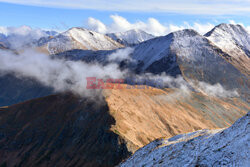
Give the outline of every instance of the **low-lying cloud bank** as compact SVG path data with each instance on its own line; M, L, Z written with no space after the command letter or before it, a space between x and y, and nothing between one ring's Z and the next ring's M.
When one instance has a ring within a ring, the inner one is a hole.
M55 35L58 33L55 31L47 31L37 28L33 28L23 25L25 26L15 27L6 27L0 26L0 42L6 45L7 45L7 47L14 49L21 49L26 45L31 45L33 41L34 42L38 40L43 37L47 37L51 35Z
M54 59L47 55L35 52L34 50L27 50L22 53L18 55L11 52L7 51L0 50L0 73L5 74L10 73L14 73L18 77L28 77L34 79L47 86L54 88L54 90L58 92L71 91L76 94L81 95L88 95L88 92L86 90L86 78L89 77L105 78L107 77L122 78L126 71L120 71L117 64L109 64L105 66L100 65L96 63L94 64L88 64L81 61L72 61L61 59Z
M199 91L210 96L221 97L235 97L239 96L238 92L235 90L228 90L224 89L222 85L217 83L218 84L213 85L207 84L209 83L202 82L198 82L198 84L194 86L196 86L198 90Z
M161 88L165 87L174 88L178 88L182 93L187 94L192 91L192 87L194 87L201 92L210 96L225 97L239 96L236 91L225 90L220 84L212 85L202 82L198 82L188 83L180 76L176 78L162 74L161 75L145 74L137 75L132 73L127 70L121 70L116 62L120 62L123 60L133 61L129 55L133 52L133 48L124 48L117 51L109 56L110 63L103 65L96 63L87 63L80 61L69 61L71 60L53 58L50 56L42 54L30 49L18 54L4 50L0 50L0 74L3 75L10 73L16 74L15 75L20 78L25 77L31 78L47 86L54 88L55 91L60 92L65 92L70 91L78 95L87 97L95 95L97 90L90 90L86 89L88 77L95 77L98 79L106 79L111 78L115 79L136 78L135 82L141 85L145 84Z
M160 88L177 88L175 93L173 94L180 96L187 96L193 91L197 91L209 96L225 98L230 97L238 97L239 95L237 91L238 90L227 90L220 84L219 83L212 85L208 83L201 81L190 80L188 83L182 76L179 76L175 78L171 76L169 76L164 73L157 75L151 74L147 73L149 74L137 75L135 77L135 81L140 84L152 85L153 86Z

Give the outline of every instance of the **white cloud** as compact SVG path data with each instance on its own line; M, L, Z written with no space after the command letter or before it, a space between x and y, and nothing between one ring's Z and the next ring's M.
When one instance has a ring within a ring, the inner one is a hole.
M107 28L109 32L121 32L133 29L140 29L145 31L149 33L157 36L166 34L167 32L167 27L166 27L163 25L157 20L153 18L149 18L147 22L138 21L134 23L130 23L126 18L116 15L112 15L110 16L113 21L111 25L106 27L109 27Z
M117 15L111 15L110 18L112 19L112 23L108 25L97 19L90 17L88 20L88 25L87 23L88 28L98 32L101 33L111 33L122 32L127 31L133 29L140 29L148 33L158 36L166 35L172 32L185 29L193 29L203 35L214 28L216 24L208 23L200 23L196 22L192 23L184 22L181 25L167 24L159 22L157 19L153 18L148 18L146 22L140 21L140 20L133 23L130 22L125 18L121 16ZM250 31L250 26L246 26L241 23L236 22L233 20L229 20L228 23L233 24L239 24L243 26L249 33Z
M238 92L235 90L226 90L222 85L218 83L214 85L211 85L207 83L203 82L199 82L196 86L195 84L196 89L197 89L201 92L210 96L221 97L235 97L239 96Z
M25 26L15 27L6 27L0 26L0 33L1 33L7 36L14 35L24 36L31 35L35 37L35 38L39 38L45 34L45 32L40 29L32 29L31 27L27 26L23 25Z
M237 23L233 20L229 20L229 23L231 24L235 24Z
M123 31L133 28L133 25L129 23L126 19L120 16L116 15L111 15L110 17L112 18L113 22L111 25L111 29L114 31L120 32L118 31Z
M40 29L35 29L28 26L12 27L2 27L1 25L0 29L0 33L5 34L3 35L7 36L7 41L4 42L7 42L9 46L10 45L9 47L14 48L16 49L21 47L34 41L44 36L47 36L46 32Z
M245 26L243 23L237 22L233 20L229 20L229 23L232 24L238 24L244 27L248 32L249 34L250 32L250 26Z
M164 73L160 75L156 75L148 73L137 75L125 70L120 70L119 66L112 60L119 61L130 58L130 55L133 51L132 47L118 50L109 56L109 60L111 60L108 64L104 65L96 63L88 63L80 61L73 61L62 59L53 58L47 55L43 54L31 49L25 50L19 54L13 53L12 51L0 50L1 59L0 60L0 75L11 73L20 78L25 77L32 78L45 85L54 88L55 91L60 92L70 91L81 96L87 96L91 97L97 93L86 89L87 84L86 77L95 77L98 79L103 79L112 78L114 79L130 77L132 79L136 79L130 81L137 81L138 84L148 84L159 87L177 88L182 91L175 95L189 95L190 89L190 85L197 90L206 95L218 97L234 97L239 95L236 90L225 90L222 85L218 84L213 85L203 82L190 81L189 83L180 76L176 78L169 76Z
M245 27L249 34L250 32L250 26L246 26L248 27Z
M163 25L157 20L153 18L149 18L148 21L145 31L146 31L152 34L157 36L160 35L165 35L168 30L168 28Z
M106 28L105 24L104 24L100 21L94 18L90 17L88 20L88 24L89 28L98 32L102 33L106 33L107 32L107 28Z
M1 59L0 62L0 74L2 75L10 73L14 73L18 78L27 77L32 78L47 86L54 88L55 91L62 92L67 91L71 91L76 94L83 96L92 96L94 92L86 89L87 84L86 77L97 77L97 79L113 78L115 79L122 78L126 71L121 71L118 65L114 63L110 63L104 66L97 63L92 64L79 61L73 61L61 59L56 59L44 54L39 53L34 50L27 49L18 55L10 51L0 50ZM117 56L114 54L122 54L125 58L128 51L128 49L125 50L122 49L115 53L111 56Z
M210 23L203 24L195 23L194 22L193 26L188 26L193 29L194 29L200 33L203 34L207 33L209 31L214 28L215 25L214 25Z
M125 18L121 16L117 15L111 15L110 18L112 19L112 23L110 25L106 25L99 20L96 19L91 17L88 20L88 28L98 32L101 33L107 33L122 32L127 31L133 29L140 29L148 33L152 34L156 36L166 35L171 32L181 30L187 28L195 29L197 31L202 34L204 34L212 29L215 25L208 23L203 24L197 23L190 24L186 22L182 23L184 24L179 26L177 25L160 23L157 19L153 18L148 18L147 22L139 21L132 23L130 22Z
M127 47L127 48L117 50L117 51L108 56L108 60L111 61L115 61L120 62L124 60L128 60L133 61L131 57L129 56L133 53L134 49L134 48Z
M170 12L179 13L198 14L221 15L232 14L243 15L250 12L250 0L219 0L221 1L213 0L208 1L206 0L188 0L190 1L182 0L156 0L152 1L148 0L127 0L123 1L111 0L90 0L92 1L86 0L0 0L0 2L6 2L20 4L39 6L55 7L60 8L86 9L91 9L113 11L136 11L159 12Z
M184 97L185 96L189 96L192 91L192 87L193 88L197 91L205 95L216 97L227 98L234 97L238 97L239 95L236 89L232 90L228 90L224 88L221 84L218 83L213 85L202 81L192 80L188 81L188 82L181 76L179 76L175 78L164 73L163 73L159 75L155 75L150 73L147 73L142 75L142 74L136 76L133 81L137 83L145 83L146 80L148 84L150 80L151 81L152 85L157 87L160 88L166 87L171 88L179 88L169 97L176 96L180 96Z

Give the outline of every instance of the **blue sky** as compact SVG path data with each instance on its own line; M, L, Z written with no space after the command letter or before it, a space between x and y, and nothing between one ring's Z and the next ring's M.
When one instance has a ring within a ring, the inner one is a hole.
M176 1L172 0L125 0L121 1L115 0L92 0L90 1L84 0L6 0L0 0L0 26L20 26L25 25L37 28L65 30L71 27L80 26L89 27L89 18L91 17L109 27L108 30L114 22L111 16L120 16L125 19L134 26L135 23L142 22L148 25L149 18L153 18L158 21L161 25L166 26L172 25L181 27L187 24L194 26L196 23L201 25L206 24L210 24L215 25L224 22L228 23L230 22L241 23L246 26L250 26L250 0L228 0L230 1L222 0L218 1L212 0L208 1L204 0L189 0L191 1L179 0ZM95 24L93 28L97 28Z

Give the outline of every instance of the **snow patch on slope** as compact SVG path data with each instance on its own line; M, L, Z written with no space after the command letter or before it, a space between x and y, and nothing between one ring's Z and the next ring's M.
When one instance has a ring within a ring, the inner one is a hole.
M116 47L121 45L111 39L105 35L92 31L87 30L82 28L73 28L71 29L65 33L65 35L70 37L80 43L89 50L112 50L118 48Z
M249 144L250 138L250 113L249 113L237 121L230 127L226 129L210 130L202 130L186 134L180 135L167 139L160 139L152 142L139 150L131 157L126 161L120 164L121 167L132 166L145 166L176 166L178 167L189 166L193 167L198 166L239 166L246 167L250 164L249 156L249 152L250 148Z
M195 31L191 29L186 29L184 30L177 31L166 36L155 38L144 42L140 44L135 47L135 51L133 55L134 60L135 59L143 62L143 65L142 69L144 70L146 69L154 62L161 60L162 58L171 56L174 58L173 54L178 56L183 59L190 61L194 61L194 60L198 61L200 59L204 59L204 52L208 55L212 54L216 54L212 48L212 44L211 46L206 38L199 34Z
M47 42L48 49L50 52L52 54L65 51L74 49L95 50L111 50L123 47L121 44L113 40L109 37L105 35L92 31L87 30L82 28L71 28L71 29L65 32L60 34Z
M250 35L241 25L225 24L221 24L217 26L212 30L206 34L204 35L211 41L220 48L226 53L231 56L224 57L228 60L237 68L242 72L247 74L247 76L250 72Z
M250 35L241 25L225 24L221 24L217 26L212 30L206 34L204 35L208 37L209 41L210 40L226 52L233 55L237 55L239 54L238 52L242 53L243 52L248 55L249 58L250 54Z

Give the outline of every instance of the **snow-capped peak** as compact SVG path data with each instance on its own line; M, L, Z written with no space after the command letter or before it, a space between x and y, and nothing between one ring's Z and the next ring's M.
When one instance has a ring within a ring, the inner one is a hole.
M111 50L123 47L121 44L113 40L109 37L105 35L89 30L83 28L75 27L74 27L56 36L48 41L47 44L48 49L51 54L57 53L65 51L74 49L93 50Z
M182 30L176 31L171 33L175 38L186 37L192 37L198 35L200 36L200 34L196 31L192 29L184 29Z
M204 36L211 36L209 35L215 31L221 30L225 31L230 34L232 35L235 34L244 34L248 32L244 29L244 27L238 24L229 24L224 23L220 24L216 26L209 32Z
M67 36L68 35L74 40L78 42L88 49L89 50L110 50L115 49L119 47L123 47L118 43L116 42L107 36L99 33L82 28L73 28L66 32Z
M238 52L239 49L242 49L249 58L250 54L250 35L241 25L225 24L224 23L217 26L205 35L210 40L220 47L222 49L227 52L234 52L235 48Z
M220 24L214 28L204 36L208 37L207 38L229 55L230 55L230 60L233 65L237 68L244 73L249 73L250 71L250 35L241 25L225 24Z
M135 49L133 56L134 59L138 60L143 62L143 66L142 69L144 70L149 67L152 63L160 60L165 57L169 57L173 51L179 55L180 56L184 56L190 58L188 59L192 59L195 57L199 57L201 54L202 50L200 49L203 46L208 44L208 40L194 30L190 29L183 29L185 30L180 30L169 34L165 36L154 38L147 41L141 43L136 46ZM174 56L170 57L174 59Z
M143 31L139 29L131 29L133 30L129 30L125 32L114 33L106 34L110 37L116 41L117 41L123 44L129 46L127 45L132 45L137 44L144 41L154 38L154 36Z

